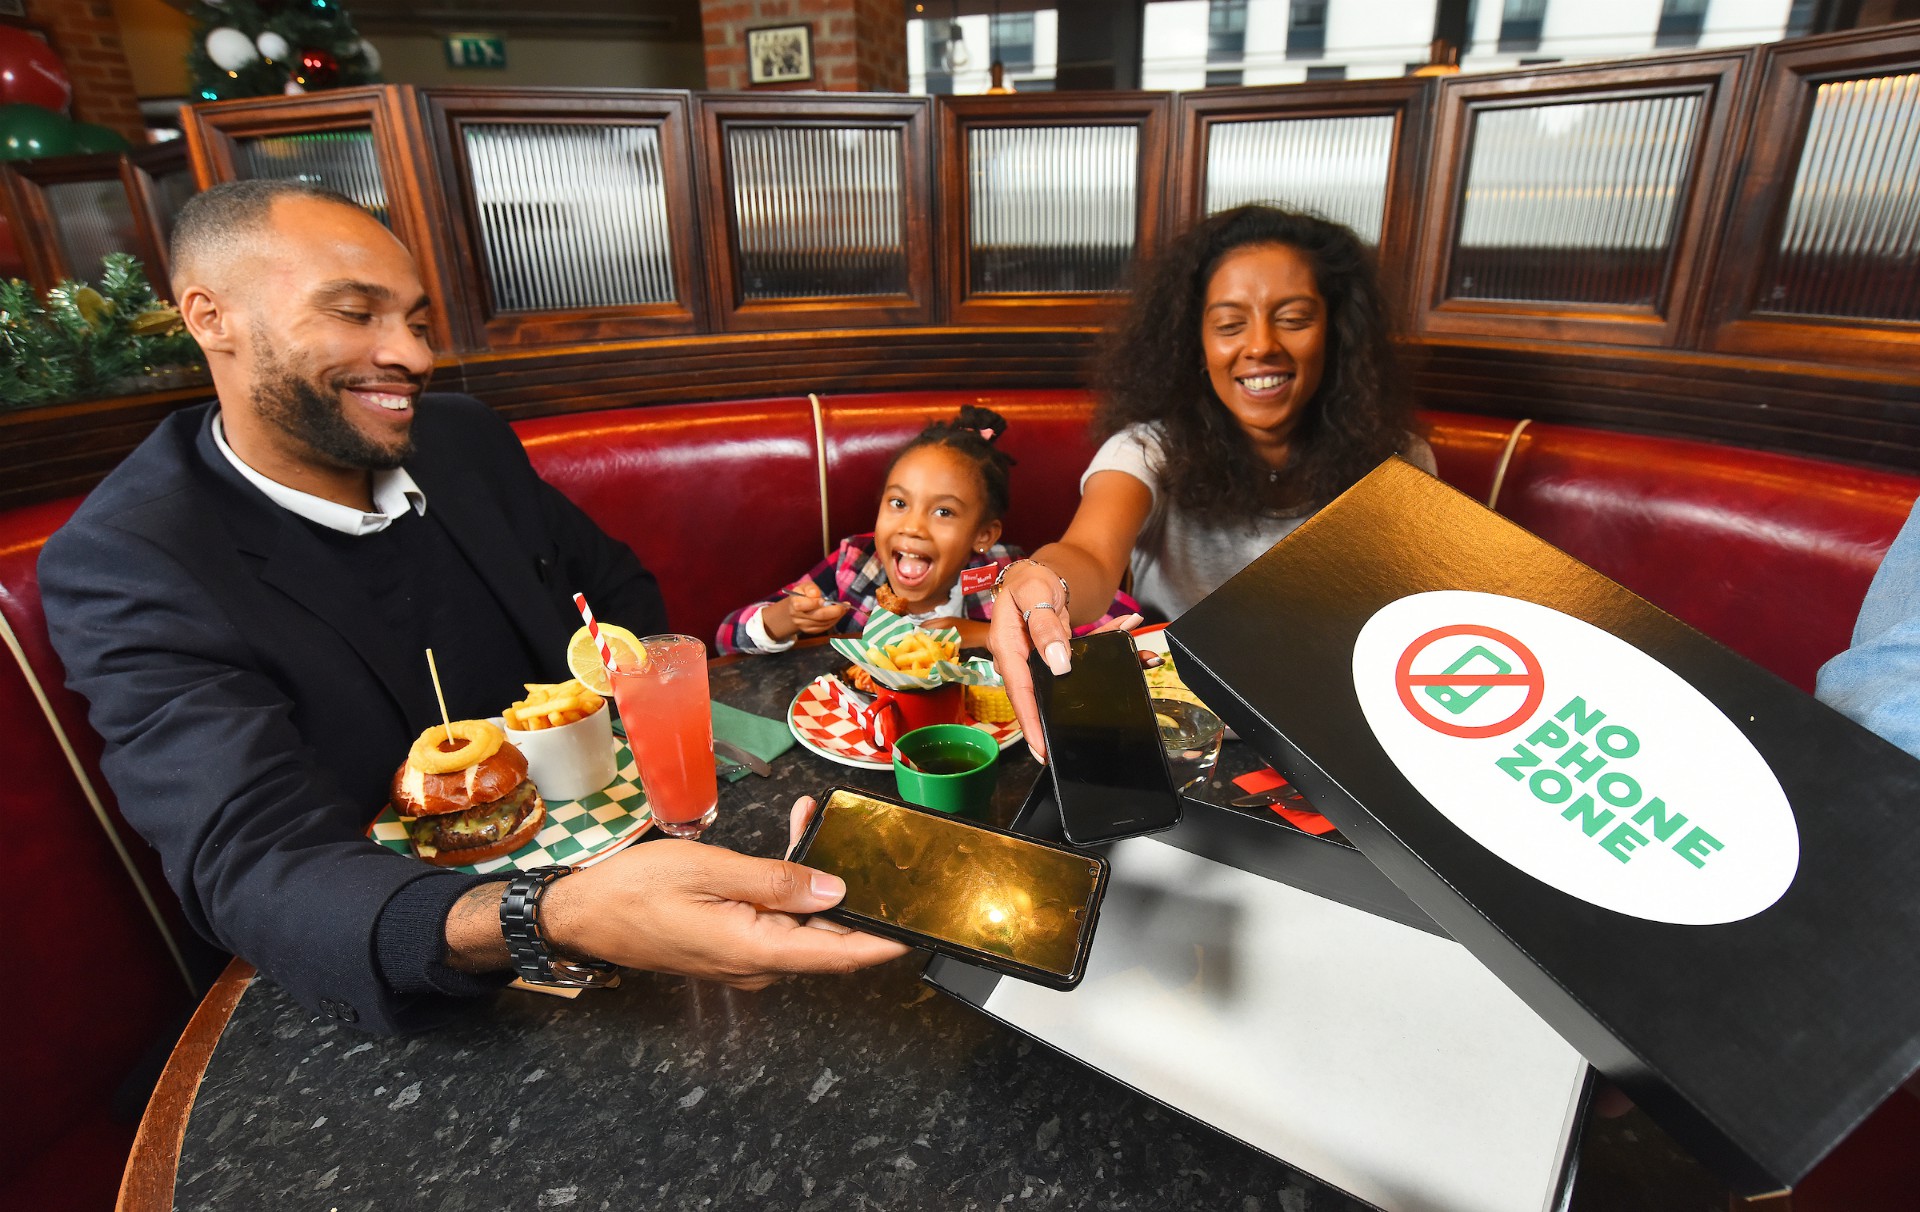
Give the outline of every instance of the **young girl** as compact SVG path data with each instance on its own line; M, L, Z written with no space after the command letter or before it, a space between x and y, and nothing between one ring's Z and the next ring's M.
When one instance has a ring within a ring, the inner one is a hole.
M859 633L875 608L884 608L930 627L957 627L963 648L985 645L995 582L1002 568L1023 557L1018 548L998 542L1009 501L1010 458L995 446L1008 424L991 410L965 405L954 420L930 424L895 455L888 471L873 532L845 538L831 556L779 593L735 611L721 622L715 642L720 652L782 652L802 636ZM1131 599L1116 599L1115 606L1131 610Z

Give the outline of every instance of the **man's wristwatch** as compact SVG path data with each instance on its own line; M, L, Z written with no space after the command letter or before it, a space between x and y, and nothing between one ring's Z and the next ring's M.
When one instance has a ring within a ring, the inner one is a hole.
M615 966L598 961L569 959L556 954L545 936L540 922L539 903L550 883L573 872L571 867L551 864L518 873L506 884L500 906L500 923L511 961L519 978L528 983L568 988L608 986L618 980Z

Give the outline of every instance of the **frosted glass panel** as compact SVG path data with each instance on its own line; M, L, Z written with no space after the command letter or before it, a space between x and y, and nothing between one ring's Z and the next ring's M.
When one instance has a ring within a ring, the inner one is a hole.
M1683 96L1480 110L1475 117L1458 240L1453 259L1448 293L1461 298L1579 302L1650 306L1659 299L1666 277L1700 112L1699 97Z
M138 255L134 218L121 180L117 176L108 180L48 184L44 189L45 200L55 225L61 253L70 276L93 283L99 279L103 257L116 251Z
M970 293L1092 293L1118 290L1137 237L1139 131L1130 125L1032 128L972 128L968 133L970 209Z
M1920 73L1827 83L1818 88L1770 281L1762 293L1760 309L1788 313L1920 321L1920 179Z
M178 212L198 191L191 169L184 168L154 176L152 180L152 199L159 216L161 240L163 244L170 239Z
M820 128L729 126L727 142L741 295L746 300L846 296L902 296L908 289L904 235L903 132L897 128Z
M240 141L235 152L240 177L294 179L318 184L350 197L389 225L388 200L370 130L361 129L265 137Z
M1247 203L1262 203L1315 212L1352 228L1364 241L1377 245L1382 227L1396 120L1390 115L1214 123L1210 128L1205 171L1205 208L1208 215Z
M504 311L570 309L668 303L676 299L659 129L651 125L499 124L464 127L485 268L497 308Z

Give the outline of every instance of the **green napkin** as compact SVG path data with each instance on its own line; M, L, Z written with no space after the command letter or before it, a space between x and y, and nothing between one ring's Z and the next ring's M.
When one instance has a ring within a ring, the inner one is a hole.
M713 732L716 739L727 741L770 763L796 744L786 721L762 717L715 701L710 704ZM730 776L730 782L745 777L749 772L741 769Z

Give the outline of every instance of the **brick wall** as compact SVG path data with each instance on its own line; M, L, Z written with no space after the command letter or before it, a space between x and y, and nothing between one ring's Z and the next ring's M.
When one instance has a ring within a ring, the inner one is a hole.
M812 26L813 79L808 82L767 88L905 92L907 81L904 9L898 0L702 0L707 88L715 90L749 89L746 50L746 31L763 26L806 23Z
M45 34L66 68L73 85L72 118L113 128L137 144L145 142L144 125L111 0L26 0L27 20Z

